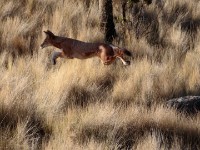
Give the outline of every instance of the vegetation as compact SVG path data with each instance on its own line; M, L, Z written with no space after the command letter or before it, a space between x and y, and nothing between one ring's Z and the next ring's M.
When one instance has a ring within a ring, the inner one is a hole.
M94 0L64 0L60 1L46 0L1 0L0 9L0 18L1 22L0 31L0 131L0 149L57 149L61 150L70 149L155 149L200 149L200 115L188 117L164 106L168 99L187 95L200 95L200 33L199 29L200 23L200 4L198 0L189 1L185 0L153 0L150 5L128 1L125 4L118 0L113 0L113 17L117 36L113 40L113 44L129 49L135 55L131 59L131 65L125 68L119 60L109 66L104 66L95 58L84 60L69 60L59 59L57 65L53 66L50 61L50 54L56 48L50 47L42 50L38 48L45 37L43 30L49 29L57 35L64 36L91 42L104 41L105 37L100 28L100 22L101 12L99 8L100 1Z

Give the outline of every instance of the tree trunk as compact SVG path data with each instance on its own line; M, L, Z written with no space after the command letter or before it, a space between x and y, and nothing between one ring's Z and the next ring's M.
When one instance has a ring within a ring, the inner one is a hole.
M101 30L104 32L105 36L105 41L108 42L112 42L115 37L116 37L116 33L115 26L113 19L113 9L112 0L99 0L99 7L101 12L101 16L100 21L101 19L100 27L101 25Z
M121 1L122 11L123 21L126 22L126 6L127 2L128 1L125 0Z

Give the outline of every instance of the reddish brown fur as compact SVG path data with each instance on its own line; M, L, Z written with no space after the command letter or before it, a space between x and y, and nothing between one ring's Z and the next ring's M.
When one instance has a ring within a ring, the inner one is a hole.
M110 65L116 58L120 58L124 65L128 65L131 63L128 61L123 60L124 50L119 48L120 47L115 47L115 46L102 43L88 43L69 38L65 37L55 36L51 31L47 30L48 31L44 31L46 35L46 39L44 41L41 45L42 48L49 46L53 46L61 50L60 52L54 52L52 56L53 65L54 64L56 64L56 59L59 57L72 59L75 58L81 59L85 59L97 56L98 57L99 57L104 65Z

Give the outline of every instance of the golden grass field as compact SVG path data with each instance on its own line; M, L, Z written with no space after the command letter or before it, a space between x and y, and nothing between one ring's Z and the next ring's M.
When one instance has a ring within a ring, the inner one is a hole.
M133 58L126 58L131 60L131 65L125 67L119 60L109 66L103 66L97 58L93 58L85 60L74 60L59 59L57 65L53 66L50 61L51 53L56 48L52 47L42 49L38 49L45 37L43 31L49 29L57 35L69 37L88 42L103 42L104 36L99 27L99 21L100 13L98 0L61 0L57 1L51 0L1 0L0 9L0 87L0 149L16 150L29 149L35 150L39 149L50 150L105 150L132 149L137 150L174 149L200 149L200 115L189 117L179 113L172 109L165 107L166 101L172 98L188 95L200 95L200 4L199 0L166 0L161 3L157 0L148 6L144 5L144 14L139 18L133 10L137 7L128 0L126 16L127 22L123 22L120 1L114 0L113 4L114 20L118 36L112 43L128 49L133 53Z

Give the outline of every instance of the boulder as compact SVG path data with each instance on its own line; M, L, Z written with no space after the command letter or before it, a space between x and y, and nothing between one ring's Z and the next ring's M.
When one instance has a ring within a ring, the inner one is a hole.
M185 112L191 114L191 113L193 114L198 112L199 110L200 112L200 96L186 96L184 97L183 97L171 99L167 101L167 105L168 107L172 107L176 109L181 112Z

